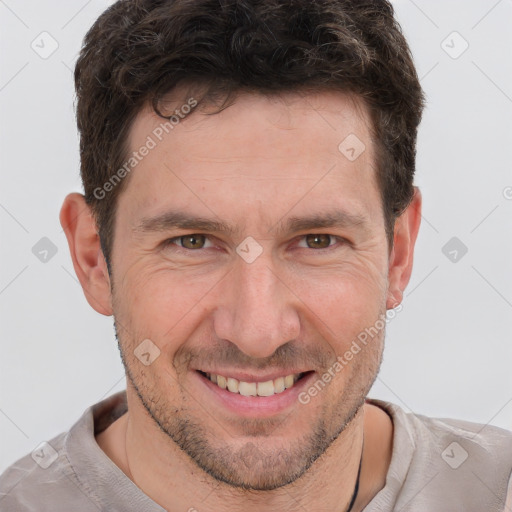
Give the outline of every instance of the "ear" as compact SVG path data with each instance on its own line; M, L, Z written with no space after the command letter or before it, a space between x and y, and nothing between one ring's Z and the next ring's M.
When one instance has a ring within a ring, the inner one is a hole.
M403 292L409 282L412 271L414 249L421 221L422 198L420 190L416 187L414 187L415 192L412 200L406 211L395 221L394 236L394 244L389 263L388 278L388 282L387 309L391 309L397 306L402 302L403 296Z
M60 212L60 223L66 235L74 268L87 300L91 307L101 314L108 316L113 314L110 280L105 259L102 252L96 224L90 208L86 203L83 194L72 193L66 196Z

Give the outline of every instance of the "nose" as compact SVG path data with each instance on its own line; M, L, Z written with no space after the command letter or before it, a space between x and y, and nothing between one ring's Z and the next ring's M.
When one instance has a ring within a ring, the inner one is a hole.
M236 262L233 269L224 280L219 294L220 300L215 311L214 324L216 335L220 338L231 342L247 355L254 358L263 358L271 356L280 346L298 337L300 330L300 319L298 313L298 300L290 289L289 285L274 267L270 259L262 256L250 264L241 259Z

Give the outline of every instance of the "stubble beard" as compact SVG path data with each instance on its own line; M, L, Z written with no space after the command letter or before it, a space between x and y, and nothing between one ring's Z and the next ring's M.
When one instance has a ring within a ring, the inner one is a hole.
M187 406L176 407L167 400L164 392L160 392L151 374L145 375L136 369L141 367L135 357L127 357L122 347L131 345L120 341L116 323L114 318L114 326L122 361L128 378L140 401L159 429L169 437L195 464L216 481L239 490L271 491L292 483L301 478L347 428L363 406L365 399L377 376L382 358L382 350L372 356L370 366L365 356L354 361L354 368L338 400L331 407L326 403L317 416L310 433L300 438L280 444L269 442L274 434L279 436L280 430L288 433L289 417L279 421L275 419L246 421L243 429L244 437L251 439L240 442L240 438L228 435L226 440L217 439L209 430L207 425L188 411ZM181 390L181 404L192 403L197 405L197 401ZM203 417L212 422L213 417L205 412ZM380 340L372 340L382 345L384 335L382 331ZM301 408L309 405L296 405ZM322 393L329 392L327 387Z

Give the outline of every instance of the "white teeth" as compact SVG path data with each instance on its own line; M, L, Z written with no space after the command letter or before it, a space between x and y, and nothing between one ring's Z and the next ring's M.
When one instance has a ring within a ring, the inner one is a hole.
M207 374L207 376L213 383L217 384L220 388L225 389L233 393L238 393L244 396L255 396L266 397L281 393L287 389L292 387L297 380L299 379L301 374L293 374L263 382L249 382L239 381L236 379L214 374Z
M275 390L274 381L270 380L271 381L261 382L257 384L257 392L258 396L271 396L275 394Z
M284 377L280 377L274 380L274 387L275 393L279 393L283 392L286 388L285 387L285 381Z
M227 381L225 377L218 375L217 378L217 385L223 389L226 389L227 385Z
M239 381L236 381L238 380L232 378L228 378L227 381L227 388L230 392L237 393L238 393L239 389Z
M257 394L257 384L255 383L249 383L241 381L239 384L239 388L238 390L241 395L246 396L256 396Z

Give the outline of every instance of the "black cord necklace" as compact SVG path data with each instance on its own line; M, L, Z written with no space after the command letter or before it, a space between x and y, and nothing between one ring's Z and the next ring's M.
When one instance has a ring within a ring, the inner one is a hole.
M359 489L360 478L362 463L364 448L364 438L363 440L362 446L361 457L356 482L353 495L352 496L349 506L346 512L351 512L352 509L357 498Z

